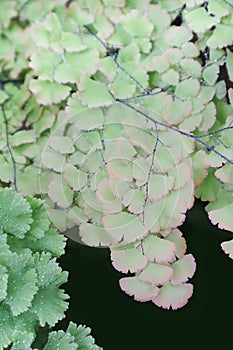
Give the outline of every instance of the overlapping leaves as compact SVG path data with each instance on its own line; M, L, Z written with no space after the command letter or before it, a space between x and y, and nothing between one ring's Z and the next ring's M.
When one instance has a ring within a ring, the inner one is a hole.
M15 192L9 188L0 190L0 212L5 214L0 216L1 232L1 244L0 263L1 281L1 316L0 347L4 348L10 344L19 341L22 331L30 344L35 336L35 331L36 327L43 326L47 323L52 326L60 319L64 317L64 312L67 308L67 295L58 287L67 281L67 273L61 270L54 257L58 257L64 253L65 239L54 230L49 229L49 222L44 208L39 200L30 198L24 200L20 194Z
M184 222L186 212L194 203L194 186L196 197L212 202L206 207L211 221L223 228L233 231L229 213L232 209L232 162L232 136L231 121L233 95L220 78L220 68L225 66L232 81L232 7L224 0L194 1L159 1L156 5L143 2L132 8L131 2L117 1L92 2L87 8L85 1L73 1L65 8L62 0L57 3L53 1L44 5L32 3L20 9L20 18L34 23L25 31L20 31L20 36L15 35L21 24L15 24L2 41L5 49L0 57L1 66L5 67L7 61L11 78L18 78L20 72L31 70L21 87L17 88L11 83L5 83L0 100L3 105L1 126L8 127L8 133L1 135L0 181L16 186L24 194L42 194L46 196L47 214L61 232L79 225L79 232L74 239L93 246L111 246L114 266L120 266L123 272L136 272L135 277L122 279L119 285L129 294L142 301L151 300L158 306L175 308L183 306L192 293L192 286L186 283L196 268L191 255L177 254L181 239L177 239L171 244L176 228ZM24 247L32 238L39 252L49 246L53 236L53 230L49 229L46 241L42 231L34 226L24 238ZM15 52L23 52L18 44L13 49L9 43L11 38L18 38L17 43L26 42L24 58L14 66ZM17 12L15 5L8 10L3 24L7 29ZM34 219L45 229L46 221L34 207ZM182 22L180 26L171 25L182 10ZM224 244L224 250L231 255L230 244ZM149 242L154 246L153 252L148 248ZM226 131L217 133L222 127ZM231 105L227 104L226 94Z

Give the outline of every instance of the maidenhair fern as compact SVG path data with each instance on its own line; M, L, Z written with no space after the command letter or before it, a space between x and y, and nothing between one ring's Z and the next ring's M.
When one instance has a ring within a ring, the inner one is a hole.
M94 2L61 0L42 5L34 1L13 1L11 6L6 5L6 16L0 20L5 34L0 39L5 48L0 55L2 74L0 101L2 110L0 123L4 131L0 140L0 178L3 184L12 186L25 195L42 195L46 202L47 213L55 226L75 240L91 246L109 246L114 267L124 273L132 272L136 275L120 279L120 287L137 300L154 302L158 306L175 309L184 306L192 293L192 285L187 283L195 271L195 262L192 254L186 254L186 244L178 227L184 222L187 211L193 206L196 197L209 202L206 208L211 222L226 230L233 231L232 211L233 205L233 137L232 122L233 102L232 77L233 73L232 34L233 7L228 0L190 1L121 1L99 0ZM231 240L222 244L223 251L233 257L233 244ZM35 229L32 238L39 238L40 232ZM228 75L228 84L224 79L223 73Z
M50 223L41 200L29 197L25 199L18 193L9 188L0 190L0 225L1 229L0 236L1 245L0 256L0 273L1 277L0 300L0 349L4 349L11 344L11 349L18 350L32 349L31 345L35 338L37 329L46 325L53 326L64 317L64 313L68 306L67 300L68 296L59 287L67 281L67 272L62 270L56 261L64 252L66 239L63 235L59 235L56 230L50 227ZM99 349L94 343L93 338L88 336L90 329L70 323L67 331L51 332L47 343L43 349L64 349L86 349L90 350Z

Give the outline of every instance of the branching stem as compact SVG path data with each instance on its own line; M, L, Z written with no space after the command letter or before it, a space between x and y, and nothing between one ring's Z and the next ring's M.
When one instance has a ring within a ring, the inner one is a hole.
M162 122L158 121L155 120L146 114L130 104L118 98L116 101L121 103L130 108L136 112L152 122L156 125L159 125L189 138L191 138L203 146L207 149L214 152L216 154L227 162L228 162L232 165L233 165L233 161L226 157L215 149L214 147L209 145L205 142L201 140L199 136L196 136L190 133L188 133L179 129ZM233 127L228 127L230 128L225 128L226 130Z

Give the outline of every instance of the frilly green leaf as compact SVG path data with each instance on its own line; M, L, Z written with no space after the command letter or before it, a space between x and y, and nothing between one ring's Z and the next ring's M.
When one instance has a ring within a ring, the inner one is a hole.
M24 253L20 255L14 254L12 256L11 266L9 270L8 285L7 292L7 296L4 302L9 305L9 306L14 317L28 310L36 293L37 293L38 287L36 284L37 280L37 276L35 268L33 266L33 260L29 250Z
M12 189L2 189L0 192L0 227L3 232L13 235L19 238L23 238L26 232L30 230L30 225L33 221L32 216L32 211L29 205L25 199L23 199L19 193L15 193Z
M43 348L43 350L49 350L56 349L58 345L59 347L59 349L62 350L74 350L78 349L78 345L75 343L74 342L74 337L69 333L65 333L65 332L61 330L59 331L50 333L49 336L47 343Z
M54 331L49 334L48 342L46 344L43 348L43 350L55 350L59 345L59 349L64 350L74 350L78 349L83 350L103 350L95 344L95 340L90 334L90 328L80 325L78 326L72 322L70 322L66 332L62 331Z
M68 332L75 338L75 342L78 344L78 348L81 350L100 350L103 348L101 348L95 344L95 342L94 338L90 335L91 329L88 327L80 325L78 327L72 322L70 322L68 328L67 327L67 332Z
M0 297L0 301L4 300L7 295L8 278L7 271L7 270L5 266L0 265L0 276L1 282Z

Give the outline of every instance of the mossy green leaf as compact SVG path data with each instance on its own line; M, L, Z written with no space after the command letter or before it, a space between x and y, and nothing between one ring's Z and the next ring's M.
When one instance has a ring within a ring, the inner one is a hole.
M13 343L11 347L12 350L19 350L23 349L26 350L31 350L31 345L34 339L34 334L27 331L18 331L15 335L13 341Z
M80 346L80 350L84 350L88 349L93 350L104 350L98 346L94 344L95 342L94 338L90 335L91 329L88 327L80 325L77 328L77 325L72 322L70 322L68 328L67 327L67 332L71 334L75 339L75 341L78 345L79 348Z
M37 316L42 327L47 323L51 326L53 326L60 320L64 317L64 313L69 305L65 300L69 297L63 291L53 286L49 286L42 289L40 289L34 298L32 303L33 307L33 311ZM45 272L46 274L46 269Z
M32 211L29 205L25 199L23 199L19 193L15 193L12 189L2 189L0 192L0 228L5 232L16 237L23 238L26 232L30 229L30 225L33 221L32 216Z
M30 205L32 209L32 214L33 222L30 227L30 229L27 233L25 237L33 240L41 239L40 238L44 237L45 233L49 228L50 224L48 217L44 208L43 203L42 201L36 198L30 197L25 198Z
M0 296L0 300L1 302L6 298L7 294L8 277L8 275L7 270L5 266L0 265L0 277L1 281Z
M5 301L9 306L13 315L16 316L26 311L31 305L31 303L38 289L36 284L37 278L36 270L32 267L33 265L33 260L29 250L23 254L19 255L15 254L11 256L11 266L9 272L7 294Z
M38 252L43 253L41 252L49 253L54 257L59 257L66 252L65 251L64 249L66 244L66 239L62 234L58 234L58 233L55 229L49 228L45 233L40 239L38 239L32 243L31 239L25 238L23 241L23 246L26 248L30 248L34 253Z
M43 348L43 350L50 350L54 349L59 346L59 349L62 350L74 350L78 349L78 345L74 342L74 338L72 335L61 330L60 330L56 332L54 331L49 333L49 335L48 340L46 344Z
M6 348L11 344L13 336L14 327L14 323L12 314L8 306L2 305L1 306L1 310L0 329L0 345L2 349Z

